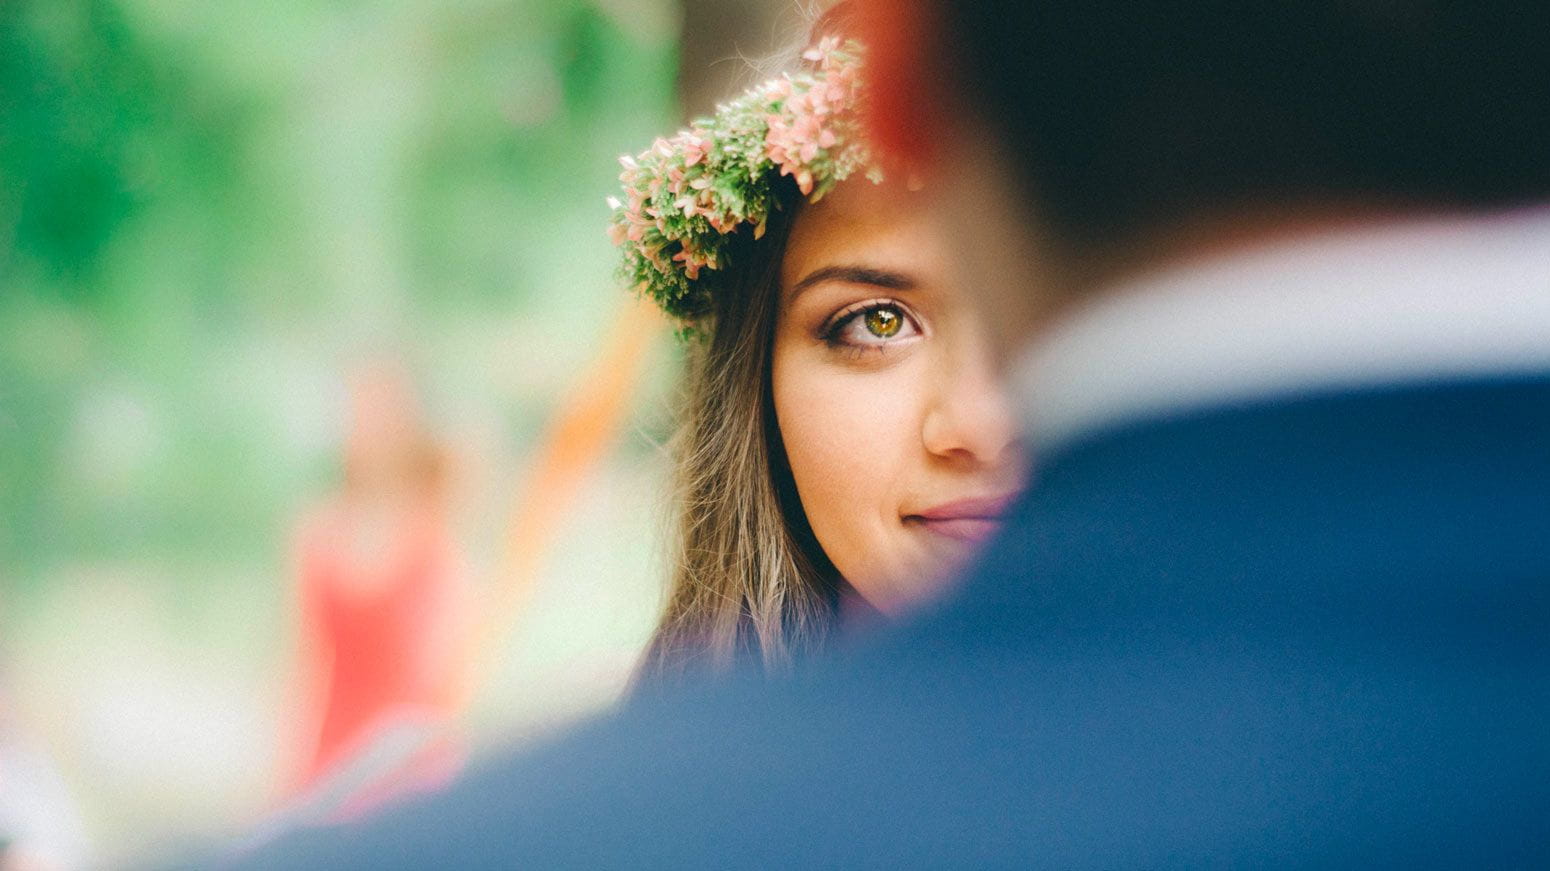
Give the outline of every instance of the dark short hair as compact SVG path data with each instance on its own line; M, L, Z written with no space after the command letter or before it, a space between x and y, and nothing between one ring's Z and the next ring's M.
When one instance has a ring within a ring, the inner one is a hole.
M1212 215L1247 206L1326 200L1428 207L1492 207L1550 197L1550 1L1526 0L935 0L947 59L979 114L995 128L1054 233L1078 245L1101 246L1186 218Z

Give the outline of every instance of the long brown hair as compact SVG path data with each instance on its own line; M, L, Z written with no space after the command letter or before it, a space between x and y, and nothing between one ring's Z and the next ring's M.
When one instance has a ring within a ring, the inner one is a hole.
M780 294L779 273L790 225L801 200L793 185L763 238L755 245L745 227L736 241L741 266L735 284L717 296L715 312L702 337L691 341L681 399L679 428L672 447L675 467L676 547L665 612L647 648L641 671L645 679L672 680L691 673L723 670L742 657L757 657L767 671L785 667L794 657L821 647L835 619L839 577L815 540L800 505L775 419L770 381L771 357Z
M676 681L689 674L720 671L745 658L759 661L766 671L779 671L798 657L820 649L836 623L839 595L844 583L816 541L802 509L782 443L771 392L771 358L780 300L780 269L791 227L804 202L793 181L785 177L777 187L779 205L757 243L747 226L735 232L731 256L733 281L716 295L713 312L689 346L673 451L675 474L675 553L664 613L648 645L637 678L651 682ZM851 4L843 2L832 7L813 24L809 42L850 28Z

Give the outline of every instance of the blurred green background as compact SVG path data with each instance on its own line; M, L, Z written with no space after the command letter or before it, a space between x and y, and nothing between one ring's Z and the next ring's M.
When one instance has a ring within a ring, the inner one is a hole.
M780 39L761 3L637 0L0 0L0 702L5 730L55 763L84 824L85 856L109 864L149 857L190 839L239 831L270 803L292 637L290 539L300 513L336 480L346 409L345 379L363 362L391 356L409 368L458 467L458 528L476 583L487 582L524 459L555 404L596 352L622 301L603 227L620 155L677 126L679 95L696 110L738 75L739 31L760 51ZM661 452L675 347L663 338L628 432L585 493L469 724L479 747L536 736L616 695L653 618L660 584ZM678 77L681 35L713 12L721 23L682 53L696 72Z

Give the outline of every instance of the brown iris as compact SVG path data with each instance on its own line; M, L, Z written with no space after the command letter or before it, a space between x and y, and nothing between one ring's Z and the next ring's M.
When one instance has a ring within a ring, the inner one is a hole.
M871 334L879 338L891 338L899 332L902 326L902 316L898 311L888 307L880 307L868 311L864 317L866 327Z

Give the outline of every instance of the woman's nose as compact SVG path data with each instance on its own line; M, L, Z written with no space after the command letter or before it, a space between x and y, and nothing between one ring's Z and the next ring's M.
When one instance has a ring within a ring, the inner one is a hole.
M922 442L928 453L947 459L986 466L993 466L1011 461L1017 438L1016 418L1010 400L988 355L984 353L942 369L922 425Z

